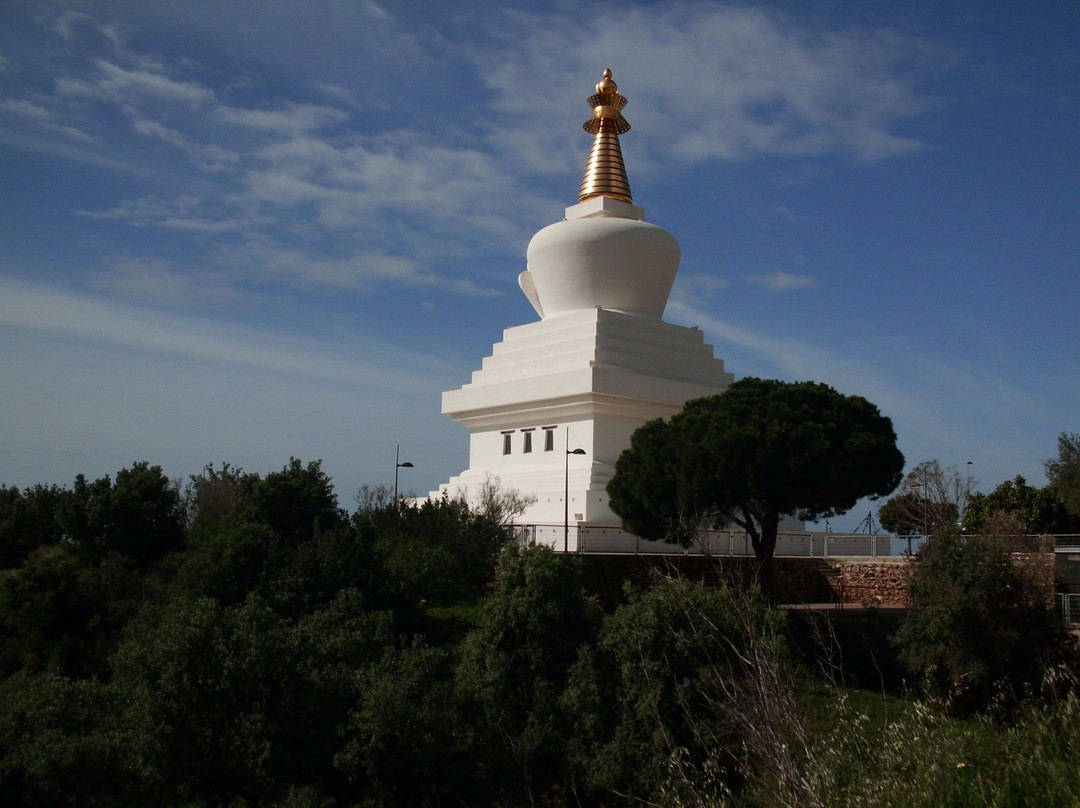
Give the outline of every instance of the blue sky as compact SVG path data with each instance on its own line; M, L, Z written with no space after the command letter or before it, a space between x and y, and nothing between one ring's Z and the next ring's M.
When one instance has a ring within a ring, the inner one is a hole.
M586 99L605 66L614 70L633 130L621 139L636 204L680 241L684 259L665 319L701 328L734 375L822 381L870 399L892 418L909 465L932 458L971 469L984 491L1019 473L1038 484L1061 431L1080 431L1080 280L1080 5L1075 2L504 3L336 2L9 2L0 11L0 481L20 485L108 474L144 458L183 478L213 461L265 473L299 458L322 459L346 506L361 483L392 483L396 444L416 468L402 472L402 489L426 492L467 466L467 431L439 413L441 392L466 382L504 329L536 319L516 284L530 237L574 203L589 147ZM861 508L833 526L852 529L866 513Z

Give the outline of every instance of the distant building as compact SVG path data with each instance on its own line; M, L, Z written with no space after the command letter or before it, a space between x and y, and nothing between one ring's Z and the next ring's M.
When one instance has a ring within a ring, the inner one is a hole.
M555 526L561 550L564 519L574 528L567 549L576 550L577 525L618 527L619 520L609 508L606 490L617 460L635 430L649 420L674 415L691 399L721 392L734 380L698 329L669 324L662 319L681 256L678 242L666 230L644 221L644 210L633 204L618 137L631 128L621 114L626 103L607 69L588 103L593 112L583 128L595 136L576 205L566 208L566 219L541 229L528 244L527 269L519 277L519 285L541 319L535 323L509 328L468 384L443 394L442 411L470 429L470 467L441 487L440 491L474 493L489 474L498 476L502 486L537 499L517 521L524 524Z

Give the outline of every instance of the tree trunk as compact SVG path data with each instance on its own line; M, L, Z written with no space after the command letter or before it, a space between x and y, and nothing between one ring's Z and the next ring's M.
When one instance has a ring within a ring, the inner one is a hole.
M771 605L774 601L774 556L778 532L779 516L775 514L767 514L761 521L760 532L756 540L752 539L758 568L757 572L758 582L764 596Z

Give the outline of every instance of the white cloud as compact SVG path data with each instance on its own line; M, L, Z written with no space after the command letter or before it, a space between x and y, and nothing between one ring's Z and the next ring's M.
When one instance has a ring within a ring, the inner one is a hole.
M339 84L328 82L314 81L311 85L316 91L333 101L356 107L358 103L354 94L350 89Z
M204 171L225 171L239 161L239 155L235 152L211 143L207 144L196 142L179 131L165 126L160 122L137 116L132 119L133 128L139 134L150 137L155 137L179 149L189 155Z
M53 113L49 110L37 104L23 100L7 100L0 102L0 110L13 113L22 117L42 122L48 121L53 118Z
M60 122L59 116L53 111L39 104L24 100L9 100L0 102L0 111L9 112L35 124L49 131L59 132L69 137L85 142L93 142L97 139L73 126Z
M96 63L100 76L94 81L65 78L56 79L56 89L61 95L94 97L119 103L125 102L134 98L145 97L166 101L179 102L194 106L214 100L214 91L194 83L177 81L161 73L147 70L129 70L99 58Z
M76 211L77 215L92 219L125 221L136 226L154 226L168 229L207 233L222 233L235 231L245 226L243 222L223 216L220 211L204 212L204 201L192 194L183 194L170 198L152 196L123 201L111 209L97 211L85 210Z
M921 147L918 142L894 131L901 123L928 110L931 102L918 88L925 77L952 64L955 55L930 42L884 29L818 29L814 24L765 10L698 3L631 8L614 15L593 15L593 26L558 15L503 14L495 20L508 45L474 54L484 77L496 95L493 106L506 117L501 126L514 131L498 138L513 143L527 161L550 152L547 135L532 135L517 122L535 119L581 90L583 80L597 80L603 67L612 67L616 81L631 100L625 114L635 128L650 131L649 150L660 165L747 158L759 155L815 156L839 154L866 161L905 154ZM530 138L537 147L522 146Z
M215 252L215 262L242 272L248 277L262 281L269 279L292 286L337 288L358 291L369 291L375 287L394 286L440 289L471 297L499 297L502 293L479 285L470 279L448 277L427 270L418 262L406 256L392 254L372 245L359 248L342 257L327 256L298 247L284 245L269 237L253 237L241 244L224 246Z
M759 285L771 291L783 292L788 291L811 288L818 286L820 281L812 276L792 274L780 270L770 273L753 274L746 276L746 281L752 284Z
M71 40L76 34L76 29L81 26L93 23L93 19L90 15L83 12L69 9L58 15L53 25L53 31L64 40Z
M217 307L244 299L244 294L228 286L221 274L206 272L178 271L176 267L161 259L150 258L117 257L109 260L109 271L97 274L93 282L95 288L108 292L118 299L150 303L190 304L195 303Z
M190 317L22 283L0 278L0 329L21 331L79 343L92 343L145 355L169 356L314 379L335 384L416 393L430 384L423 374L437 367L441 373L447 370L429 357L415 355L378 341L357 342L351 355L343 356L340 349L314 340L263 330L248 329L198 317ZM386 370L393 365L401 369L395 372ZM378 359L361 359L364 354Z
M710 296L727 288L731 284L727 279L719 276L700 273L691 273L682 270L677 276L673 293L674 299L693 301L705 296Z
M254 109L224 106L220 106L215 109L215 115L224 122L234 125L281 135L297 135L319 130L331 125L342 123L348 119L348 113L333 107L321 105L290 103L279 109Z

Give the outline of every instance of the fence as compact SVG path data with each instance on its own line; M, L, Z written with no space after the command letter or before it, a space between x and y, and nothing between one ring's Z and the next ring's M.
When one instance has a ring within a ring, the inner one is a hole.
M1058 593L1055 595L1057 610L1060 617L1068 624L1080 623L1080 594L1068 594Z
M703 531L691 547L686 548L667 542L646 540L612 526L545 524L513 525L515 539L523 543L545 544L559 551L595 554L612 553L641 553L666 555L754 556L751 538L743 531ZM819 558L853 556L860 557L881 557L894 555L895 537L887 534L851 534L808 532L778 534L775 555L779 557Z
M538 543L550 546L557 551L587 553L641 553L670 555L754 556L749 535L742 531L703 531L691 547L687 548L666 542L646 540L615 527L584 524L538 524L508 525L515 540L524 543ZM774 556L816 558L841 557L884 557L909 555L918 551L926 540L921 536L894 536L890 534L858 534L808 531L804 532L783 532L778 535ZM1080 534L1063 534L1052 536L1027 536L1012 540L1019 550L1032 552L1052 547L1059 553L1080 554Z

